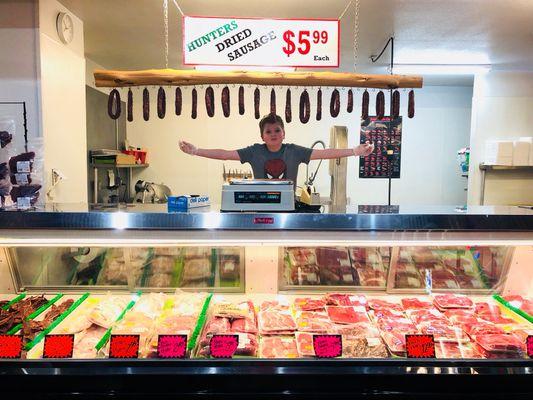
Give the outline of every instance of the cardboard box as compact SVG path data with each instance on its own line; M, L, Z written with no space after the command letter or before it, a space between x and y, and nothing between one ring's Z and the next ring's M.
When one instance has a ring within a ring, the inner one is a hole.
M500 141L495 140L491 141L487 141L485 145L485 164L490 165L502 165L513 166L513 153L514 145L513 141Z
M529 160L531 144L528 141L518 140L514 142L513 155L513 166L529 166Z

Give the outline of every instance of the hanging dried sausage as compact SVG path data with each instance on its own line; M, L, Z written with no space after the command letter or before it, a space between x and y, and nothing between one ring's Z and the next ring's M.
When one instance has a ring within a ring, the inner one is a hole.
M352 89L350 89L348 90L347 101L347 112L350 113L353 111L353 93Z
M182 109L182 93L181 88L177 87L175 93L175 113L177 116L181 115Z
M304 90L301 95L300 97L299 108L299 116L301 123L305 124L309 121L310 115L310 104L309 95L307 91L308 90Z
M196 119L197 117L197 92L196 88L193 88L192 91L192 100L191 117L192 119Z
M287 123L290 123L292 120L291 100L291 92L289 88L288 88L286 92L286 97L285 114L285 118Z
M412 90L409 92L408 103L408 116L409 118L413 118L415 114L415 103L414 90Z
M378 120L379 120L383 119L385 112L385 97L383 91L379 91L376 97L376 116Z
M366 90L365 90L362 96L362 111L361 118L364 120L368 119L369 113L369 92Z
M322 116L322 92L320 88L319 88L317 92L317 103L316 120L319 121L321 120Z
M108 99L108 115L113 119L117 119L120 117L121 111L121 105L120 94L117 89L113 89L110 93Z
M164 89L160 86L158 90L157 103L157 110L158 116L161 120L165 117L166 111L166 95Z
M149 92L147 88L144 88L143 93L143 117L144 121L148 121L150 116L150 109Z
M245 106L244 101L245 103L244 96L244 87L242 86L239 87L238 95L238 99L239 115L244 115L245 111Z
M338 90L334 89L331 96L330 105L330 113L333 118L337 117L340 111L340 94Z
M259 119L260 117L260 92L259 88L256 88L254 91L254 107L255 119Z
M215 107L214 92L213 88L210 86L206 88L205 95L205 101L207 114L209 117L213 117L215 113Z
M400 94L398 90L395 90L392 95L392 118L394 118L394 119L399 117L400 109Z
M222 90L221 97L222 106L223 114L226 118L230 116L230 93L229 89L226 85Z
M272 114L276 114L276 96L275 91L272 87L270 95L270 113Z
M132 122L133 120L133 94L131 88L128 90L127 105L127 120L128 122Z

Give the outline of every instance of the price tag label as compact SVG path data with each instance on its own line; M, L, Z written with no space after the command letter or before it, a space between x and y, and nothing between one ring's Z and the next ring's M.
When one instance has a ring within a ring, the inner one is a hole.
M125 335L119 334L117 335L111 335L110 339L110 343L109 358L130 359L138 358L139 349L140 337L139 335Z
M339 40L340 24L339 19L279 19L245 18L207 17L185 16L183 20L183 64L188 65L220 65L243 66L322 67L338 67L340 62Z
M342 354L342 335L313 335L313 344L315 355L319 358L331 358L340 357Z
M27 209L31 207L31 198L29 197L21 197L17 198L17 208L20 209Z
M53 334L45 336L43 355L43 358L72 358L73 353L74 339L74 334Z
M29 173L31 172L30 161L18 161L16 165L17 171L15 172L22 173Z
M526 344L527 348L527 353L530 358L533 358L533 335L529 335L527 338Z
M0 359L13 359L21 357L22 347L22 335L0 335Z
M18 185L27 185L29 182L28 176L30 176L26 173L16 173L15 175L15 179Z
M187 342L187 334L177 334L175 335L159 335L158 340L157 353L159 358L186 358Z
M210 348L211 356L215 358L232 358L239 345L239 335L213 335L210 341Z
M406 341L406 349L408 358L435 358L435 349L434 336L432 335L414 334L412 335L405 335Z

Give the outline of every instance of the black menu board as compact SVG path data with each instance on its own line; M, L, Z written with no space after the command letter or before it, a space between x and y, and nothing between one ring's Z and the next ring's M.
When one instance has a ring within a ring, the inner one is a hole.
M366 157L360 157L359 162L359 178L389 178L389 162L387 158L387 148L390 143L390 149L393 151L392 170L391 178L400 178L402 116L392 120L389 116L379 120L375 117L370 117L361 121L360 143L369 142L375 144L375 149L373 153Z

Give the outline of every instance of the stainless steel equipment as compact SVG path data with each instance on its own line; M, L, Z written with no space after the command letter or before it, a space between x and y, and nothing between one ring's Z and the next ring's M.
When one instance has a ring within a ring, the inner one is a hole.
M293 181L289 180L255 179L244 179L242 180L233 180L228 184L222 185L222 200L221 211L294 211L295 207L294 198L294 190Z
M168 198L171 194L171 189L167 186L163 184L156 184L156 183L139 180L135 185L135 195L134 202L141 203L166 203Z

